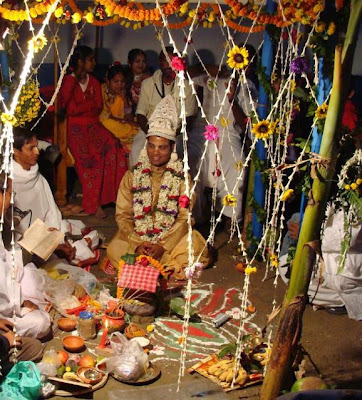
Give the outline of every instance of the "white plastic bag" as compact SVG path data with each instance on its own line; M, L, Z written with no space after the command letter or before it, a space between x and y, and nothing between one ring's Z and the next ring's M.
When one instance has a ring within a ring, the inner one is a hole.
M130 382L137 381L146 371L149 365L148 356L137 342L127 340L123 335L118 332L116 332L111 335L111 345L116 355L105 360L107 372L113 373L125 381Z

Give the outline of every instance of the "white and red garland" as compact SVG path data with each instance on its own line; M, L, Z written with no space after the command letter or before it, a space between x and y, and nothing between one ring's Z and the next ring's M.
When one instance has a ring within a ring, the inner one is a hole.
M133 183L132 187L133 195L133 205L135 225L135 230L142 240L156 243L160 241L165 233L172 227L178 214L179 207L178 202L180 195L181 182L184 178L183 169L183 165L180 160L174 161L170 160L166 166L162 179L157 205L155 210L152 209L152 201L153 197L151 183L151 165L147 155L142 154L134 168Z

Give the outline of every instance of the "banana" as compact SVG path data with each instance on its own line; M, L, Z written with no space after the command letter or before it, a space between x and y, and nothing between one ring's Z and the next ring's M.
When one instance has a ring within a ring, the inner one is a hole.
M65 372L63 375L63 379L67 380L71 380L75 381L74 380L78 381L83 382L74 372Z
M235 380L235 384L243 385L246 381L248 376L247 373L243 367L240 367L238 376L237 377Z
M231 383L234 375L234 368L233 368L231 369L230 369L228 374L226 378L226 382L230 383L230 381Z
M224 372L228 370L229 366L227 365L225 365L217 369L216 373L215 371L213 375L216 377L220 377L220 375L224 373Z
M232 360L222 360L213 365L208 368L208 373L213 374L218 370L218 369L223 368L232 362Z
M226 381L226 379L230 371L230 369L225 370L219 377L219 380L223 382L224 381Z

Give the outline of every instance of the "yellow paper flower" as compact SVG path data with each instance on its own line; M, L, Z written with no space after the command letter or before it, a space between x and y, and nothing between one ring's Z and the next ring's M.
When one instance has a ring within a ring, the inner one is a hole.
M42 35L38 36L36 36L30 40L28 42L28 48L29 50L33 49L34 53L37 53L44 48L47 43L47 39L43 33Z
M2 113L1 116L1 120L4 124L8 124L15 125L17 121L15 116L12 115L7 113Z
M351 189L354 190L355 190L359 187L358 186L356 183L352 183L351 185Z
M235 207L237 202L237 201L234 195L229 194L225 196L224 197L222 202L224 206L228 206Z
M362 183L362 179L358 178L356 181L357 185L361 185Z
M257 272L257 268L255 267L253 267L249 265L249 267L248 265L245 269L245 274L247 275L251 275L249 274L255 273Z
M294 190L293 189L289 189L287 190L281 195L281 199L279 199L283 202L284 202L293 196L294 192Z
M333 21L331 22L330 23L327 30L327 34L330 36L334 34L336 30L336 25Z
M81 21L82 17L80 13L77 12L73 14L72 17L72 23L75 24L79 23Z
M253 123L252 132L256 138L265 140L270 136L273 134L275 127L275 123L271 122L267 120L264 120L254 124Z
M154 331L154 326L152 325L147 325L146 329L149 333Z
M271 254L270 257L271 265L276 268L279 266L279 262L278 258L276 254Z
M230 68L235 69L239 69L237 70L244 68L248 65L249 61L248 56L249 58L249 55L248 50L244 47L239 48L238 46L234 46L228 53L228 58L227 63Z
M344 186L345 190L350 190L351 188L352 187L348 184L347 184Z
M94 21L94 16L92 12L88 12L84 17L84 18L88 23L92 24Z
M222 127L226 127L230 124L230 120L227 118L224 117L226 116L222 116L221 120L220 121L220 125L221 123Z
M324 103L318 107L315 113L315 117L318 119L325 119L327 114L328 106L326 103Z
M63 7L59 7L55 10L54 15L57 18L61 18L64 12L64 11Z
M322 33L325 29L326 27L326 23L323 21L319 21L317 24L316 29L315 27L315 31L318 33Z
M234 168L240 172L243 167L243 165L244 165L242 161L238 161L240 162L235 162L234 167Z

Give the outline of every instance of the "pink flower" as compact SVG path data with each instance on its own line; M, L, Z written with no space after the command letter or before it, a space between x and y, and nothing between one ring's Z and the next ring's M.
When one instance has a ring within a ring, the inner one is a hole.
M210 124L205 127L206 130L203 134L207 141L208 140L217 140L219 136L219 130L217 126Z
M171 66L174 70L179 71L181 71L185 70L186 65L185 61L186 60L182 58L177 56L173 56L171 60Z
M187 279L191 279L195 278L196 279L200 278L202 270L203 270L203 263L199 262L195 262L192 266L186 268L185 271L185 275Z
M190 199L185 195L181 195L178 200L178 202L181 208L188 208L190 204Z

